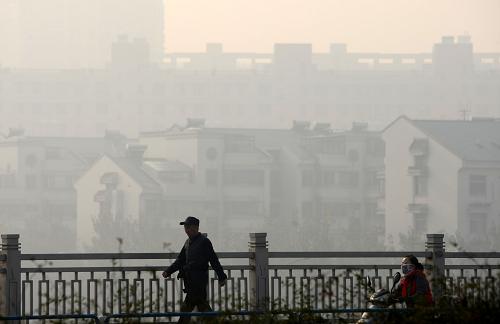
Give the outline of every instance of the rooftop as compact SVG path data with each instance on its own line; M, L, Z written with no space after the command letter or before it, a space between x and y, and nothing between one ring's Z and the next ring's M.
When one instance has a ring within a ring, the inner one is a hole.
M412 120L412 123L438 142L455 154L465 160L474 161L500 161L500 119L474 119L465 121L459 120Z

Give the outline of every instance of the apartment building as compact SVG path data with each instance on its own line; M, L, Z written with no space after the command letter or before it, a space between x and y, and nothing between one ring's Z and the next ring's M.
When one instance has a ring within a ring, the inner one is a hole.
M4 65L0 69L0 129L22 126L33 136L103 136L106 129L120 129L129 137L137 137L141 132L154 131L181 120L195 116L203 116L215 127L283 129L289 127L289 120L316 120L330 122L333 129L348 129L353 121L369 121L372 127L381 129L403 113L412 118L456 119L464 113L479 116L492 116L500 114L500 53L475 53L470 37L445 37L428 53L389 54L385 53L351 53L345 45L334 44L328 53L314 53L310 44L277 44L272 53L226 53L220 44L210 44L204 53L169 53L163 66L147 59L147 43L131 39L120 39L113 45L110 65L101 68L65 70L61 69L31 70L14 68Z
M74 180L96 159L105 152L119 152L123 144L124 138L118 134L109 133L107 137L99 138L67 138L33 137L24 136L20 134L0 140L0 221L2 232L19 233L23 235L23 243L29 251L38 251L52 249L53 251L70 250L75 247L76 219L76 196L73 186ZM40 242L38 238L48 233L56 233L57 240L47 239Z
M383 169L383 144L379 133L367 131L366 125L357 124L348 132L333 132L327 124L316 124L313 128L309 122L295 122L291 129L211 128L202 119L190 119L185 126L174 125L163 131L142 133L137 142L145 151L135 157L136 166L123 167L123 159L104 156L88 169L76 183L78 202L78 238L80 246L89 245L98 233L93 220L97 216L110 214L113 197L120 196L120 216L113 215L108 217L129 217L153 230L152 224L172 241L182 239L183 234L177 223L188 215L194 215L202 221L202 230L212 235L216 244L235 244L244 249L245 241L240 238L250 231L270 232L273 246L283 249L301 248L316 249L327 246L334 248L347 248L352 237L346 234L364 232L372 237L371 246L383 243L383 214L377 213L377 201L382 198L377 189L375 175ZM146 189L147 185L138 180L132 181L135 174L155 185L154 195ZM106 182L109 177L114 177L113 190Z
M386 145L385 168L386 190L385 194L386 226L386 233L392 236L394 243L398 244L399 234L415 233L418 237L430 232L443 232L453 236L465 248L490 249L498 237L500 221L500 123L497 119L479 118L468 120L445 121L441 120L414 120L401 116L387 127L382 135Z

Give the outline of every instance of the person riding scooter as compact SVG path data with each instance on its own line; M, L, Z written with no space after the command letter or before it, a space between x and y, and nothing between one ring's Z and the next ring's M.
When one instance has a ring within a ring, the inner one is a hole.
M401 266L402 278L392 293L394 298L404 301L408 308L412 308L418 306L433 306L433 298L429 283L423 271L423 266L414 255L407 255L402 259Z

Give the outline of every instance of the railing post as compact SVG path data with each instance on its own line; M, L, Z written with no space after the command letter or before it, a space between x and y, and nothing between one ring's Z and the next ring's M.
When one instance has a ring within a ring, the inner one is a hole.
M431 252L431 257L426 259L426 265L430 266L429 268L431 276L430 281L432 291L434 299L437 300L442 296L444 291L445 277L445 249L444 234L427 234L426 249L427 252Z
M21 257L21 252L19 240L19 234L7 234L1 236L2 243L1 248L0 255L2 258L0 262L0 316L20 316L21 305Z
M267 310L269 302L269 259L267 243L267 233L249 233L250 237L249 246L249 252L253 253L253 256L249 259L249 263L252 268L249 273L250 297L250 306L255 310Z

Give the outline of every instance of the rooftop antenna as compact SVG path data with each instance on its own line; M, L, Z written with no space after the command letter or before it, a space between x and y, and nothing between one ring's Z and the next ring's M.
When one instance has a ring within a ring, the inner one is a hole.
M467 104L464 109L460 110L459 111L460 114L461 112L462 118L465 122L467 119L467 114L471 112L471 110L467 108L470 106Z

